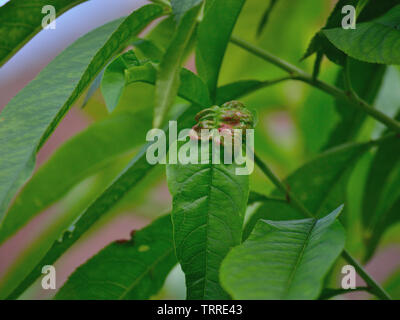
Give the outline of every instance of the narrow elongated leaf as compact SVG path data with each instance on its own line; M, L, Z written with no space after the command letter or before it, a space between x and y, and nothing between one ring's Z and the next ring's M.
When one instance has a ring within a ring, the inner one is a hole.
M105 166L109 161L141 144L145 139L145 132L151 128L151 118L142 112L135 113L124 113L116 115L94 124L67 142L57 150L47 163L45 163L24 187L10 208L2 226L0 230L0 244L43 210L61 198L79 182L95 173L101 168Z
M207 0L203 19L198 28L198 34L196 50L196 65L198 73L207 85L211 96L214 100L215 97L219 73L224 55L233 29L245 0L235 0L227 2L225 1Z
M329 29L323 31L329 40L338 48L353 58L372 63L395 64L400 64L400 32L399 28L400 24L400 4L392 9L383 16L371 22L358 23L356 29L345 30L342 28Z
M42 8L47 5L51 5L54 6L56 15L59 16L68 10L88 0L54 0L50 2L47 0L30 0L28 5L26 0L13 0L0 7L0 67L9 59L36 34L42 30L42 21L45 16L42 12Z
M35 153L44 142L54 129L73 103L107 63L114 54L122 50L129 40L138 33L148 24L164 12L159 5L147 5L136 11L123 21L119 20L112 22L89 33L78 40L53 60L38 76L13 98L0 115L0 146L1 150L0 167L0 220L4 219L4 213L14 193L31 174L34 166Z
M270 2L262 17L258 27L257 30L257 35L259 36L261 34L265 27L268 21L269 17L273 10L278 0L270 0Z
M132 238L126 241L122 240L109 245L76 270L70 277L54 298L58 300L83 299L117 299L121 300L142 299L148 299L160 290L168 274L177 262L174 251L171 218L169 214L159 218L143 229L132 234Z
M347 58L351 84L353 89L358 95L360 97L372 105L376 99L383 80L386 68L384 65L374 64L363 62L349 58ZM367 118L365 113L352 107L349 102L343 99L336 99L335 103L336 109L340 116L340 120L339 122L332 131L328 140L323 149L327 149L350 141L355 138L366 118ZM343 70L338 73L336 83L338 87L345 89L344 78L344 72Z
M169 188L173 198L173 207L172 218L174 229L174 239L177 257L186 276L187 299L226 299L230 297L220 288L218 273L219 267L222 260L231 248L241 243L242 227L249 191L249 177L245 175L236 175L237 164L211 164L211 155L209 155L210 164L180 164L167 164L167 179Z
M345 203L345 187L347 183L349 172L359 158L371 146L368 144L349 144L328 151L318 156L298 169L285 180L285 184L290 188L291 192L297 196L307 209L317 217L321 217L332 211L338 203ZM250 218L245 227L244 234L244 239L248 237L259 219L288 220L302 218L303 214L297 211L288 203L272 201L263 204ZM271 195L275 197L286 197L279 190L274 190ZM290 197L286 200L290 203Z
M179 75L185 52L185 50L188 45L197 22L197 18L201 7L201 3L186 12L178 24L176 32L159 66L156 83L156 93L154 115L154 127L160 127L169 108L173 104L178 92L180 79Z
M336 219L343 207L343 205L322 219L313 219L282 221L274 221L262 220L258 222L249 238L241 245L233 249L224 260L221 267L221 282L224 288L231 294L234 299L313 299L317 298L321 290L324 277L344 248L345 238L344 230Z

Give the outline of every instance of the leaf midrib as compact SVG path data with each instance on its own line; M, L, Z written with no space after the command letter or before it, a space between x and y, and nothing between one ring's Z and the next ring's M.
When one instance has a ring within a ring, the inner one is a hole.
M293 267L292 271L289 276L286 286L286 288L283 293L282 295L282 299L284 299L288 294L292 286L294 277L302 260L304 256L305 251L310 241L311 236L314 229L318 220L319 219L313 218L313 221L310 227L305 240Z

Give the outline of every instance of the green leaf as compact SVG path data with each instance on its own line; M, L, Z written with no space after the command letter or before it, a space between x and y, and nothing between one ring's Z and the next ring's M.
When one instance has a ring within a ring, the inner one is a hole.
M323 279L343 249L345 241L345 234L343 228L336 219L344 206L340 207L322 219L311 219L284 221L274 221L262 220L258 222L249 238L241 245L233 249L222 262L220 277L223 287L231 294L234 299L313 299L317 298L322 288Z
M138 299L142 300L148 299L160 290L168 274L177 263L174 251L172 232L171 216L169 214L159 218L143 229L132 234L132 239L117 241L109 245L77 269L70 277L54 298L58 300L76 300L110 299L127 300Z
M129 51L117 58L110 64L105 73L102 83L102 92L109 110L115 109L123 93L126 86L133 83L140 82L148 83L154 85L156 81L157 71L157 65L150 62L147 62L143 64L137 60L132 60L132 63L128 63L126 59L122 60L126 54L133 57L133 51ZM180 72L180 82L181 84L178 89L178 95L183 98L194 104L202 106L209 106L211 103L207 87L205 85L200 78L190 71L186 69L182 68Z
M180 85L178 89L178 95L183 98L192 103L199 106L206 107L211 105L211 103L207 87L205 85L201 79L189 70L182 68L180 72ZM140 81L141 82L145 82L151 84L155 84L156 78L156 70L155 66L151 63L147 63L139 67L132 67L126 70L125 74L126 80L126 84L129 84Z
M349 58L347 60L351 84L353 89L357 94L360 97L370 104L373 104L377 97L382 84L386 68L384 65L374 64L363 62ZM336 99L335 102L336 109L340 116L340 120L339 122L332 131L323 149L327 149L350 141L355 138L361 127L367 117L364 112L352 107L348 101L343 99ZM336 82L338 87L345 89L344 78L345 74L344 70L341 70L338 75Z
M317 52L326 55L328 59L337 64L343 66L346 60L346 56L344 52L335 47L326 37L323 30L334 28L341 28L341 23L344 16L341 11L345 5L351 5L356 7L361 3L357 0L339 0L329 17L326 24L313 38L305 54L302 59L306 58ZM365 22L380 16L398 4L398 0L387 0L383 1L379 0L370 0L362 9L361 14L359 9L357 12L357 23ZM317 63L319 63L317 59Z
M34 217L55 202L60 199L78 183L97 172L117 156L127 152L142 143L145 139L145 132L151 128L151 118L144 112L129 113L125 112L111 117L94 124L68 141L58 149L50 159L34 175L23 188L10 208L3 224L0 229L0 244L12 235Z
M114 111L117 106L120 99L122 95L125 83L125 78L124 74L125 70L129 67L135 66L139 66L140 63L135 54L131 49L115 58L106 68L101 82L101 89L107 108L110 113Z
M196 50L196 66L198 73L208 86L211 97L215 97L219 74L222 62L232 31L244 3L244 0L238 0L230 1L228 5L226 1L207 0L204 16L198 28L198 34Z
M322 217L332 211L337 205L337 203L344 203L346 199L345 191L350 171L353 167L361 155L370 148L370 144L348 144L328 151L319 155L298 169L293 173L284 181L294 195L296 195L309 211L318 217ZM303 214L295 210L289 203L284 203L275 201L271 201L263 204L250 218L245 227L243 236L245 240L253 229L259 219L288 220L302 218ZM276 189L272 192L271 196L282 198L286 196Z
M58 56L31 82L11 100L0 115L0 143L2 156L0 160L0 220L3 220L5 212L13 195L31 174L34 166L35 154L43 144L73 103L90 83L105 66L115 53L121 51L131 38L141 31L148 24L163 13L162 8L157 5L147 5L134 12L123 21L119 20L110 23L91 32L79 39Z
M185 13L194 7L200 4L203 0L171 0L172 11L177 21L181 20Z
M172 219L174 231L174 239L177 257L186 276L187 299L228 299L229 297L220 286L218 274L219 267L222 260L232 247L241 243L243 221L249 192L249 175L236 175L236 169L241 166L234 164L211 164L211 154L203 153L204 159L209 159L210 164L181 164L178 159L178 164L167 164L167 180L170 191L173 197L173 204ZM205 152L203 147L201 152Z
M189 43L193 32L197 23L197 18L201 7L201 3L186 12L179 23L175 34L159 66L156 83L154 118L153 126L158 127L161 125L167 112L174 101L178 92L180 79L179 75L185 54L185 50Z
M362 207L362 220L364 228L366 249L364 260L367 261L371 258L382 236L387 229L400 220L400 160L400 153L393 150L400 150L400 143L399 138L395 137L382 143L375 154L370 167L365 185Z
M164 54L164 50L151 41L147 39L138 39L133 42L133 46L145 57L150 60L155 62L159 62L161 61Z
M358 23L356 29L345 30L341 28L329 29L323 31L329 40L338 48L353 58L372 63L393 64L400 64L400 4L392 9L383 16L370 22Z
M0 67L8 60L35 35L42 30L42 19L46 16L42 12L43 7L50 4L54 7L58 17L68 10L88 0L55 0L50 3L46 0L30 0L28 7L25 0L13 0L0 7Z
M278 0L270 0L269 4L262 17L260 22L258 26L257 33L258 37L261 34L267 23L270 15L272 12Z
M110 209L122 200L125 194L133 188L137 186L153 167L146 159L146 151L151 142L142 148L141 150L104 192L82 213L82 217L78 220L73 233L65 233L61 242L56 242L44 257L36 256L38 263L28 275L20 275L19 279L20 283L12 292L0 290L0 298L9 295L8 299L15 299L35 281L41 274L41 269L43 265L51 265L91 227L91 225ZM194 105L185 111L178 119L178 130L186 128L191 128L195 123L194 117L202 108L206 108L207 105L200 106ZM169 133L166 129L167 149L169 146L168 140L169 138ZM234 91L229 100L232 100L236 98Z

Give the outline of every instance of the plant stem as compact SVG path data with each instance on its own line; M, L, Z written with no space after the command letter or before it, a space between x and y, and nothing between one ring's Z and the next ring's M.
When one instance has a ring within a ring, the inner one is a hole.
M343 258L352 265L353 265L360 277L364 279L364 280L370 288L373 293L379 297L384 300L391 300L391 298L389 294L370 276L359 262L352 257L348 251L344 250L343 249L342 256Z
M342 99L347 100L350 104L366 113L378 121L384 124L388 128L400 134L400 123L376 109L375 109L362 99L357 96L343 90L339 88L317 79L305 72L301 69L278 57L277 57L263 49L253 45L239 38L232 36L230 40L233 43L253 54L275 65L285 71L288 72L292 79L304 82L309 84L333 96L338 99Z
M290 188L283 183L272 171L265 162L263 162L254 152L254 160L257 165L261 170L271 181L276 187L287 195L287 202L306 216L308 217L315 218L315 217L301 202L290 190ZM350 254L345 248L342 253L342 257L348 262L353 265L358 273L364 280L367 284L373 291L376 295L382 299L391 300L391 298L385 290L366 272L362 265L357 262Z

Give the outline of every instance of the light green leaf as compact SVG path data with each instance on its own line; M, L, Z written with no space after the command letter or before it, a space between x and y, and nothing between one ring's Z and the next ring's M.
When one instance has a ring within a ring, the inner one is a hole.
M324 277L344 248L345 236L343 228L336 219L343 207L343 205L322 219L311 219L284 221L273 221L263 220L259 221L249 238L241 245L233 249L224 260L221 266L220 278L223 286L235 299L316 299L321 291Z
M136 49L138 51L146 58L149 59L154 62L159 62L161 61L164 54L164 50L151 41L147 39L138 39L133 42L133 45Z
M125 112L111 117L94 124L68 141L56 151L52 157L46 162L23 188L10 208L2 226L0 230L0 244L12 235L34 217L53 203L60 199L78 183L97 172L118 156L131 150L145 141L145 132L151 128L151 118L148 114L143 112L129 113Z
M50 4L48 0L30 0L28 6L25 0L13 0L0 7L0 67L8 60L36 34L42 30L42 21L46 14L42 14L42 8L47 5L51 4L55 8L56 16L60 16L65 12L74 7L88 0L53 0Z
M125 79L124 72L128 67L139 66L140 63L135 54L131 49L115 58L106 68L101 82L101 91L103 95L107 108L110 113L114 111L117 106L120 99L122 95L125 83Z
M210 164L180 164L167 164L167 179L169 188L173 198L172 220L174 229L174 239L177 257L186 276L187 299L228 299L229 297L220 286L218 274L219 267L222 260L232 247L240 244L242 235L242 228L249 192L249 175L236 175L236 169L241 167L235 164L211 164L211 154L209 156ZM205 152L203 147L201 152Z
M225 1L207 0L203 19L199 25L197 34L198 36L196 50L196 67L200 77L204 80L208 87L213 100L215 97L219 74L222 62L232 31L244 3L244 0L235 0L228 3Z
M125 300L139 299L141 300L148 299L160 290L168 274L177 263L174 251L172 232L171 216L169 214L159 218L141 230L133 233L130 240L117 241L109 245L77 269L70 277L54 298L58 300L112 299Z
M159 66L156 83L154 118L153 126L158 127L161 125L170 107L173 103L177 95L180 82L180 70L185 54L185 50L189 43L193 32L197 23L197 18L201 7L201 3L186 12L180 21L174 36Z
M358 159L371 146L368 144L348 144L328 151L321 154L305 164L294 172L285 180L285 184L289 186L292 193L297 196L307 209L317 217L321 217L334 210L338 203L344 203L346 199L346 187L350 171ZM259 219L284 220L288 220L302 218L303 214L297 211L288 203L271 201L263 204L250 218L245 227L244 234L244 239L248 237ZM282 198L286 196L279 191L275 189L270 196Z
M0 160L0 220L3 220L5 212L13 195L21 185L31 174L34 166L35 154L43 144L73 103L108 62L114 54L122 50L132 37L137 35L147 24L164 13L159 5L147 5L134 12L123 21L119 20L110 23L91 32L79 39L58 56L31 82L10 101L0 115L0 143L2 156Z
M353 58L372 63L395 64L400 64L400 4L392 9L383 16L370 22L358 23L356 29L351 29L345 30L342 28L329 29L323 31L329 40L338 48Z

